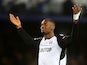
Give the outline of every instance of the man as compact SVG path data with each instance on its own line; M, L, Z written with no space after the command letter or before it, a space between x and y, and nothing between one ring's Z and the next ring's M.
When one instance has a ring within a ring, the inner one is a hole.
M40 40L39 49L39 54L38 61L38 65L66 65L66 59L67 61L66 56L66 49L69 44L71 41L72 40L73 40L77 32L76 31L77 27L76 29L77 26L79 17L82 9L81 5L75 5L72 7L73 11L73 20L74 26L73 27L73 31L72 31L70 36L67 36L63 34L59 34L58 36L55 36L54 31L55 27L55 23L50 19L48 19L48 18L43 20L41 23L41 28L40 26L41 30L41 31L44 35L41 41ZM10 19L13 24L16 25L17 30L19 35L23 38L23 39L28 45L31 41L33 44L33 38L24 31L22 27L21 22L18 16L16 17L15 18L13 14L10 14Z

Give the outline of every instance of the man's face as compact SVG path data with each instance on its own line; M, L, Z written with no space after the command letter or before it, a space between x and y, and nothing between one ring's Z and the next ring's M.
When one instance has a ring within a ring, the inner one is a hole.
M43 20L41 23L41 27L39 28L41 28L41 32L45 34L49 34L50 32L54 31L53 23L52 22Z

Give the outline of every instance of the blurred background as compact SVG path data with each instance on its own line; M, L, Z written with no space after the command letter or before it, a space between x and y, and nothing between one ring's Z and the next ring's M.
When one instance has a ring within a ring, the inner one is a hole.
M29 44L29 45L24 43L24 42L21 38L17 33L17 31L14 25L10 22L9 17L9 13L12 13L16 15L14 16L19 16L20 19L22 23L23 28L25 29L27 33L28 33L33 37L40 37L43 35L40 32L40 25L41 21L45 18L51 18L55 21L56 25L55 33L58 34L60 33L69 34L71 33L73 23L72 14L72 6L75 4L82 4L83 10L80 17L79 21L79 25L78 36L77 42L74 42L68 49L68 58L67 65L87 65L87 50L86 52L87 46L87 0L0 0L0 65L36 65L37 63L37 53L38 55L37 46L38 48L37 44Z

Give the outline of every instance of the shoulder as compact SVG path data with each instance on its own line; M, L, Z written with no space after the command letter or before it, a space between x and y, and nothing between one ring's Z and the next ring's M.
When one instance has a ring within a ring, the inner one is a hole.
M61 33L57 35L56 34L57 39L64 39L65 38L65 34L61 34Z
M55 36L58 38L62 38L63 39L69 37L70 37L70 35L61 33Z
M61 33L57 35L56 34L57 40L58 41L62 41L67 39L70 38L70 35L66 34L61 34Z
M35 40L33 41L37 41L42 40L43 37L38 37L33 39Z

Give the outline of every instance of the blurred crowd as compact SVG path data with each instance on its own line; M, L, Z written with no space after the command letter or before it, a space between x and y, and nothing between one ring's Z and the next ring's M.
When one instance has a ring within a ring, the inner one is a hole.
M2 13L6 13L6 14L10 12L15 13L16 13L20 14L18 13L23 14L29 14L34 15L32 14L37 15L35 14L39 15L43 14L48 15L71 15L72 13L72 8L73 4L82 4L82 5L84 8L84 13L87 7L87 3L86 5L87 1L85 0L0 0L0 9L1 7L0 12Z
M11 13L21 14L22 15L56 15L54 16L60 15L71 16L72 14L72 8L73 4L82 4L83 8L83 16L87 16L87 11L86 13L87 7L87 0L0 0L0 15ZM10 20L4 20L6 19L0 21L3 21L1 22L0 23L0 31L1 29L0 36L0 65L36 65L37 63L37 49L36 47L38 46L30 45L25 45L25 44L22 40L19 35L16 34L18 33L14 31L16 31L14 27L14 26L10 25L12 24L7 22ZM79 42L77 46L76 46L74 45L72 49L76 49L75 50L77 55L70 56L68 62L68 64L66 65L87 65L86 63L87 59L85 58L87 58L87 54L84 54L87 53L87 52L82 50L86 50L87 46L85 43L86 39L86 35L85 35L87 31L85 30L87 29L85 29L87 25L86 24L84 25L82 24L80 28L81 31L80 31L82 35L80 38L81 38ZM32 22L28 22L27 20L23 20L27 22L23 22L23 23L25 27L25 28L30 35L31 33L33 37L36 34L40 35L40 31L38 32L36 31L40 29L39 28L40 22L39 22L35 20L34 21L33 19L34 23ZM66 26L65 23L57 23L57 28L58 28L65 30L65 28L68 28L69 29L71 25L73 24L69 23L68 22ZM80 46L82 47L79 51L78 49L78 47L80 47ZM77 49L78 51L77 52L76 50ZM35 29L34 27L35 25ZM62 25L62 29L61 27ZM84 46L82 46L83 44ZM84 51L85 53L83 53ZM78 45L81 45L79 46ZM85 49L84 47L85 46Z

